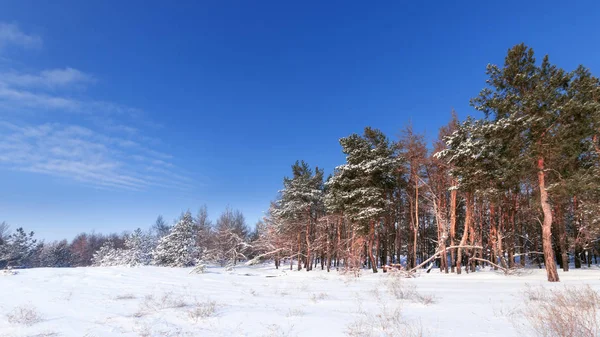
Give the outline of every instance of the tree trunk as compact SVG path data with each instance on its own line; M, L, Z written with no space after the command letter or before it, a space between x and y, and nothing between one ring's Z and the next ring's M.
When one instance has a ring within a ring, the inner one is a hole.
M552 247L552 235L551 231L552 221L552 214L545 183L545 172L544 159L541 155L537 160L538 176L538 180L540 192L540 201L544 217L543 216L542 229L542 244L544 255L544 259L547 276L549 282L559 282L559 277L557 271L554 254Z
M564 221L562 214L562 209L559 205L556 208L556 213L557 217L554 221L556 227L558 238L558 244L560 251L561 256L560 257L560 264L564 272L570 271L569 270L568 248L567 245L566 224Z
M297 256L298 262L298 270L299 272L302 268L302 264L301 249L301 232L299 232L298 235L298 252Z
M457 191L454 187L450 193L450 246L455 246L455 241L454 241L456 233L455 234L456 228L456 209ZM451 248L450 252L451 258L451 272L454 273L455 271L455 250ZM454 186L457 182L452 182Z
M417 263L417 246L418 240L419 218L419 209L418 198L419 194L418 181L419 180L415 179L415 206L414 210L415 214L415 225L413 229L414 230L413 245L413 249L414 265L418 264Z
M373 255L373 248L375 236L375 221L371 220L370 222L369 231L369 236L367 242L367 253L373 272L373 273L377 273L377 263Z
M464 228L463 235L461 240L459 246L464 246L468 238L472 220L473 200L473 194L469 192L465 193L466 205L466 212ZM457 251L456 270L457 274L461 274L462 256L462 248L458 248Z
M492 257L490 260L494 262L496 264L498 263L498 259L497 236L497 231L495 215L495 204L492 202L490 202L490 233L491 249L491 253ZM494 267L494 271L495 270L499 269L495 266Z
M306 250L307 252L306 257L308 264L304 266L306 267L306 271L308 271L312 270L311 255L310 233L311 226L310 222L310 220L310 211L309 209L308 220L306 224L306 233L305 237L306 243Z

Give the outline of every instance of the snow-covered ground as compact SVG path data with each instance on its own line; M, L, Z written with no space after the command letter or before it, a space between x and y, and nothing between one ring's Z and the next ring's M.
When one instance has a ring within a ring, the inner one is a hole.
M509 313L521 304L525 286L559 287L587 284L600 291L600 270L575 270L560 274L561 284L546 283L544 270L532 270L520 276L505 276L492 270L462 275L440 274L437 269L413 279L402 279L400 288L393 286L391 274L373 274L365 270L359 278L334 272L275 270L271 265L253 267L241 267L231 272L218 268L209 268L205 274L189 274L190 269L151 267L128 268L124 267L110 267L20 270L18 274L0 276L0 336L301 336L344 336L351 333L359 337L364 329L376 331L383 321L390 321L401 311L403 324L412 329L421 325L425 336L522 336L524 331L510 323ZM401 289L409 294L408 299L399 299L389 290ZM21 314L32 314L28 322L18 321ZM411 288L421 295L410 294Z

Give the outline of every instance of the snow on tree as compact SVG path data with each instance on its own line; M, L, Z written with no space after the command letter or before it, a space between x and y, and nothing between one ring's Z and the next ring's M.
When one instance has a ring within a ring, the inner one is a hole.
M199 210L195 219L194 220L194 229L196 240L198 259L201 260L203 259L205 253L212 249L213 241L213 233L212 224L208 217L208 213L206 205L203 205Z
M145 265L149 265L152 261L152 253L155 247L155 241L152 235L144 232L139 228L125 238L125 248L123 252L125 263L130 266Z
M39 254L38 261L38 265L42 267L70 267L72 263L73 259L69 245L66 239L65 240L57 241L43 245Z
M193 217L188 210L171 229L169 234L160 239L158 244L153 253L154 263L161 266L180 267L192 266L196 263L197 249Z
M372 266L373 272L377 272L377 265L372 252L375 235L375 225L385 213L389 206L389 201L386 197L386 190L394 185L395 179L394 174L401 162L401 158L396 156L387 139L381 131L367 127L363 136L353 134L348 137L340 139L340 143L346 156L347 163L337 167L333 176L327 182L328 190L331 195L328 200L335 203L338 208L343 207L345 214L353 223L358 234L367 240L367 254Z
M157 238L159 239L169 234L170 230L171 230L171 226L167 224L167 223L162 216L163 215L159 215L156 220L154 226L153 224L152 229L156 235Z
M115 248L114 241L109 239L103 244L99 250L95 252L92 258L92 266L115 266L126 265L127 261L126 257L121 248Z
M312 256L311 245L314 235L314 228L319 211L323 209L323 169L316 168L314 173L307 163L303 161L297 161L292 167L292 178L284 177L284 188L280 191L281 197L278 203L278 207L273 209L277 216L284 221L279 223L290 228L286 230L298 233L298 241L304 233L304 241L306 250L305 259L305 264L307 271L311 269L311 261ZM302 243L298 242L298 268L301 269L301 251Z
M22 227L18 227L15 232L8 236L7 236L2 245L0 245L0 267L28 265L35 249L36 241L33 237L34 232L26 233Z
M233 211L227 208L217 220L214 236L214 247L205 254L205 260L216 263L222 266L234 267L240 259L247 259L246 254L251 247L247 241L248 231L243 214L239 210Z

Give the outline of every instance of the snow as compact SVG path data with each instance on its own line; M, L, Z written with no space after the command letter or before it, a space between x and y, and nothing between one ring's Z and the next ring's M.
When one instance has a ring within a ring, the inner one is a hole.
M574 270L560 274L561 284L552 284L545 282L545 271L536 269L522 275L508 276L489 270L466 274L442 274L436 268L413 279L401 279L405 286L414 285L419 294L436 296L432 304L396 299L385 286L394 278L391 274L363 272L359 278L333 271L329 273L320 270L304 271L275 270L273 265L265 265L241 267L229 272L222 268L207 268L204 274L190 274L191 268L141 267L131 268L123 267L49 268L19 270L17 274L0 275L0 336L285 336L345 336L349 325L367 314L376 317L384 306L390 310L400 307L405 321L422 324L426 336L522 336L523 332L513 326L503 312L508 312L522 303L523 290L528 286L558 287L588 284L595 290L600 290L600 269ZM39 312L42 320L30 326L9 322L7 315L19 307L31 308ZM203 308L213 300L216 311L210 317L194 319L189 313L197 308Z

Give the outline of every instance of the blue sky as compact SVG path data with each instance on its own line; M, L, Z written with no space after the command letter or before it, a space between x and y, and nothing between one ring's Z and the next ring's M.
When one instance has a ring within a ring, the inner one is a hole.
M213 220L228 205L243 211L250 226L258 220L278 191L294 160L301 159L330 171L344 160L337 140L369 125L384 130L393 140L408 121L430 138L436 137L438 127L446 123L453 107L461 117L475 113L467 104L485 84L485 66L489 63L501 63L508 47L523 41L539 54L549 53L553 62L569 70L582 63L600 74L599 1L476 1L455 3L447 1L408 2L322 1L40 1L18 0L0 2L0 219L33 231L45 239L71 238L80 231L115 232L150 226L159 213L172 220L185 209L195 211L205 203Z

